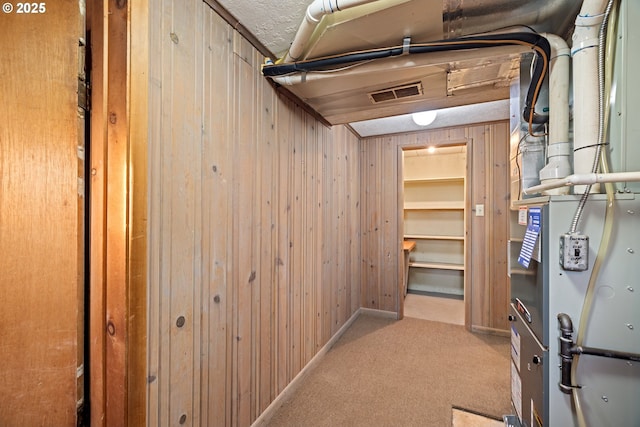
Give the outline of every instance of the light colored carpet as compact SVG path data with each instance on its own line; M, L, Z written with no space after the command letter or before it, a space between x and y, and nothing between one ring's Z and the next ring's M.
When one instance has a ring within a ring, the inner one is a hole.
M452 427L504 427L504 421L501 421L479 415L455 408L452 408Z
M405 317L408 317L442 322L460 325L464 325L464 300L458 299L422 295L408 293L405 298L404 313Z
M446 427L452 425L452 406L499 418L510 411L509 372L510 343L509 338L468 333L462 326L410 318L399 321L366 315L361 315L325 356L316 368L310 372L292 398L283 404L270 421L270 426L395 426Z

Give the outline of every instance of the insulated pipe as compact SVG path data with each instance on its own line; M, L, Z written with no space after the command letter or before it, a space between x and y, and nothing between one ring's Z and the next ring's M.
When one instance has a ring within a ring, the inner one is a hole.
M598 183L619 182L636 182L640 181L640 172L619 172L617 173L597 173L575 174L566 177L562 179L547 183L534 186L523 190L523 193L528 195L542 192L548 190L565 186L590 185Z
M269 64L262 65L262 74L267 77L283 76L287 74L321 70L340 65L353 64L365 61L409 54L431 53L455 50L464 50L488 47L505 46L513 45L528 46L535 51L539 61L535 61L535 65L530 86L526 95L523 116L528 119L529 127L529 133L533 134L532 127L536 117L535 107L541 86L549 68L550 46L548 40L539 34L527 32L492 34L477 36L469 36L458 39L454 39L367 50L325 57L320 59L273 65Z
M573 341L573 324L569 315L565 313L560 313L557 315L558 325L560 330L559 345L560 348L559 353L561 360L561 379L559 386L563 393L570 394L574 388L581 388L572 384L571 375L573 364L574 355L586 355L611 358L636 362L640 362L640 354L621 351L576 345Z
M572 38L573 42L571 52L573 60L574 106L574 172L578 174L593 172L592 168L597 150L599 126L599 105L598 58L599 32L607 0L585 0L575 22L575 30ZM573 189L575 194L583 193L586 187L580 186Z
M571 351L573 344L572 336L573 332L573 325L570 316L564 313L558 313L557 318L561 334L559 338L560 349L559 353L561 360L561 379L559 386L561 391L566 394L571 394L573 389L571 381L571 373L573 361L573 355Z
M314 0L307 8L304 19L301 24L296 34L288 52L284 59L283 63L290 63L298 60L303 53L306 46L313 32L324 15L330 14L363 4L370 3L378 0Z
M548 40L551 47L549 83L549 139L547 153L547 164L539 173L540 179L542 183L563 178L571 174L569 132L569 92L570 50L565 40L554 34L543 33L542 35ZM550 194L568 194L569 187L560 187Z

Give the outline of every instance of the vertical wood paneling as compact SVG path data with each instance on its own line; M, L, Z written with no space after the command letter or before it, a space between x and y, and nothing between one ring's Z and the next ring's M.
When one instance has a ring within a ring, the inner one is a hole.
M76 424L76 410L78 401L77 372L82 362L78 353L82 346L79 325L82 321L83 305L77 300L83 291L81 258L84 250L82 246L82 195L85 187L78 174L81 161L78 146L83 137L78 125L78 40L81 35L79 2L64 2L48 8L46 14L23 14L11 13L3 13L0 29L0 115L0 305L0 351L2 358L0 369L0 425L13 426L47 425L72 426Z
M394 202L397 200L397 196L389 199L389 195L395 195L398 187L397 179L389 179L385 177L391 177L398 176L397 165L397 158L398 152L397 145L393 143L390 137L384 140L383 153L384 158L389 160L383 162L381 204L383 208L382 239L382 244L384 248L382 264L383 265L382 280L385 285L381 289L381 306L388 311L397 311L397 300L396 296L400 286L398 282L398 263L400 260L400 239L397 238L397 229L398 213L397 206Z
M315 271L315 248L316 240L314 214L316 210L314 206L314 184L315 173L314 169L315 143L318 139L316 125L312 123L306 128L304 158L305 171L304 188L304 194L302 200L305 218L304 225L304 235L306 239L303 245L304 275L306 279L302 281L303 289L302 299L303 303L303 312L311 314L315 311L315 289L317 278ZM316 317L312 315L303 317L303 334L302 366L306 365L311 359L315 353L314 333Z
M89 347L90 373L90 425L95 426L104 426L106 397L105 392L105 368L106 364L104 347L106 339L105 316L105 306L106 298L104 290L106 272L104 267L105 253L105 220L106 180L105 165L106 143L105 139L107 122L106 92L108 85L105 80L106 66L105 19L107 3L98 4L90 3L86 5L89 18L88 27L90 32L92 96L90 147L91 176L90 185L90 234L91 238L90 259L90 278L91 288L89 297L90 305L89 325L90 343Z
M162 336L160 332L161 292L160 282L161 278L161 246L157 237L160 233L161 221L163 209L161 201L162 187L160 183L162 179L161 168L163 163L159 143L164 130L162 123L162 104L163 50L161 30L165 27L161 23L163 19L163 7L159 1L149 0L149 96L148 100L149 112L148 140L149 194L149 237L148 270L149 281L148 288L148 347L150 351L147 356L148 381L147 418L148 425L162 426L161 419L166 420L166 415L163 419L160 410L167 411L167 407L160 404L160 399L164 396L160 392L160 382L159 378L161 354L163 353L160 349ZM100 420L97 416L92 403L92 421L96 422Z
M506 329L506 312L509 300L506 270L507 183L508 179L508 124L502 122L406 134L368 138L361 141L361 206L362 306L396 312L398 308L398 287L402 277L400 269L402 264L399 243L402 239L397 204L400 190L397 171L399 147L417 147L435 144L468 143L470 156L468 162L470 170L468 207L477 204L485 204L486 213L484 217L471 216L467 238L467 252L470 256L465 275L469 281L467 298L471 298L471 319L467 319L470 327Z
M314 312L315 312L315 329L314 333L315 341L315 346L314 355L329 339L325 337L324 320L327 316L324 313L326 306L324 298L325 294L326 278L324 264L325 259L324 252L326 245L324 234L324 222L326 219L326 213L324 210L324 190L326 183L325 165L326 163L324 158L325 146L330 140L331 130L324 126L318 124L318 138L314 148L314 159L316 171L316 182L314 190L316 199L314 203L316 214L315 232L317 236L315 259L316 269L316 280ZM335 137L336 141L344 140L339 137Z
M252 46L201 1L150 0L152 42L150 99L162 107L150 106L150 239L149 374L149 425L174 425L183 420L185 425L249 426L359 307L360 246L358 242L360 231L359 140L343 127L328 128L291 101L279 96L259 72L262 59ZM185 315L185 326L177 327L178 316Z
M174 15L168 32L162 35L171 41L169 64L171 80L167 82L172 92L182 96L173 96L166 108L171 108L172 132L164 148L166 155L171 157L171 164L167 171L167 195L174 201L166 224L171 240L169 251L165 259L169 269L167 280L172 285L166 313L169 338L169 399L171 403L168 416L171 424L184 420L183 425L198 425L199 399L194 398L199 376L198 347L200 339L198 327L200 316L197 304L200 285L199 275L201 259L197 256L200 251L197 212L200 200L196 193L200 182L201 120L202 93L200 89L202 80L200 62L201 52L198 48L198 2L185 2L183 13Z
M124 229L127 223L127 188L129 184L128 155L129 146L127 101L127 36L128 11L126 7L118 7L115 1L109 1L110 14L107 19L108 48L107 75L107 102L108 120L106 126L105 168L104 172L107 178L107 190L105 200L106 213L105 256L105 308L107 336L105 348L106 408L106 423L121 424L126 422L127 413L126 392L126 347L128 339L127 268L127 235Z
M333 265L334 257L333 250L335 249L329 244L331 233L336 230L335 217L335 198L330 196L324 199L324 206L322 227L325 238L325 243L323 259L323 278L326 284L332 289L337 279L335 269ZM336 305L336 296L335 292L326 292L323 296L323 338L328 339L331 335L332 326L335 320L333 307ZM323 159L325 163L324 169L324 181L329 188L333 188L334 184L335 167L337 167L333 161L333 145L325 141ZM326 186L324 189L326 194Z
M488 177L491 168L487 168L486 164L489 159L490 141L485 140L485 126L479 126L468 129L468 138L472 140L473 150L472 156L468 156L468 162L471 166L473 173L470 183L471 187L471 198L468 202L468 207L477 204L485 204L486 211L490 187ZM490 215L485 211L485 217L471 216L471 240L467 239L473 249L470 255L472 280L483 284L488 283L490 266L485 263L485 258L489 252L490 241L483 236L489 231ZM485 292L474 292L472 287L471 300L471 324L487 326L482 323L484 319L488 318L490 310L490 291L488 287ZM483 235L482 239L476 239L476 233Z
M280 393L290 381L289 368L291 361L288 345L290 341L290 320L289 311L291 282L290 278L291 260L291 205L290 201L292 190L289 185L292 160L291 139L290 127L293 120L293 114L286 114L288 106L280 101L277 105L277 121L278 161L276 165L278 176L278 190L277 241L277 248L275 261L277 268L276 272L277 302L277 317L276 338L277 348L274 366L276 374L276 393Z
M275 348L276 343L274 331L275 295L275 275L276 261L273 255L277 248L277 241L275 231L276 218L277 194L269 190L277 185L277 176L276 169L271 166L276 164L277 159L275 122L276 102L276 96L269 86L263 84L261 90L263 102L256 105L261 106L261 128L263 144L258 143L258 148L263 153L257 157L267 160L261 169L261 174L258 178L258 195L260 196L261 216L260 224L261 228L261 248L259 257L260 267L260 299L259 303L260 317L260 322L257 330L262 332L256 335L260 345L258 357L259 364L256 377L259 382L256 406L257 415L267 407L274 397L274 372L270 368L274 364Z
M210 204L203 204L203 216L208 219L203 222L203 230L216 230L215 234L203 231L203 239L211 248L210 263L204 267L214 269L204 286L209 295L203 294L202 307L204 313L209 313L209 330L203 336L208 345L203 351L202 372L208 371L208 376L203 378L203 388L202 401L208 403L202 407L208 418L202 420L203 425L221 424L230 425L231 415L232 330L232 257L228 256L232 251L232 221L234 213L232 200L233 154L231 115L228 111L232 108L233 72L234 63L232 44L233 32L229 27L209 16L205 21L205 32L208 36L204 54L205 58L205 104L203 142L203 200L209 198ZM211 12L205 8L204 13L210 16Z
M146 425L147 389L147 342L148 228L148 171L149 89L148 60L149 54L148 0L142 0L129 4L129 46L131 52L129 62L129 161L128 165L130 177L128 188L128 278L128 289L127 302L129 307L127 320L129 333L127 347L127 421L129 426ZM121 48L126 51L126 45Z
M348 221L349 255L350 271L349 275L350 285L350 298L351 304L348 310L352 313L361 308L362 279L361 270L360 241L361 237L360 218L360 197L361 191L360 182L360 146L358 145L357 150L349 150L348 176L347 181L349 186L348 203ZM345 128L341 128L344 135L339 139L347 139L349 136L349 131Z
M507 243L509 235L508 225L509 221L509 206L510 202L509 179L510 172L508 135L510 130L507 122L500 122L490 128L490 142L493 152L491 163L493 165L492 194L490 201L490 218L492 218L492 229L489 235L492 242L492 255L490 264L492 268L491 282L492 300L492 311L488 320L490 328L505 330L509 328L508 321L510 295L509 282L506 274L508 262Z
M233 242L234 280L232 284L234 292L234 324L233 333L235 338L233 342L234 354L232 365L236 366L237 373L234 377L234 386L232 392L232 423L245 426L250 422L251 410L252 341L251 337L252 317L252 289L257 276L254 268L253 249L254 229L253 222L254 218L253 203L255 195L255 181L253 173L255 151L254 147L256 123L254 104L247 103L235 103L233 122L235 133L232 137L234 144L233 164L237 170L246 172L233 174L234 209L233 222ZM234 33L234 73L237 78L234 87L233 99L255 99L256 95L253 80L253 72L249 50L239 35Z

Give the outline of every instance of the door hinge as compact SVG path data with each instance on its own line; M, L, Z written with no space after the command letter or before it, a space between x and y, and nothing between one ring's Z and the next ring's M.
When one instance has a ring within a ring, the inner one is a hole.
M82 108L85 112L90 110L90 87L88 75L88 71L86 67L86 58L89 52L84 37L79 39L78 52L79 55L78 60L78 107Z
M88 427L90 424L89 415L88 410L89 412L89 407L84 401L80 401L77 406L77 424L76 422L77 427Z
M78 80L78 107L79 107L86 111L90 111L90 85L80 78Z

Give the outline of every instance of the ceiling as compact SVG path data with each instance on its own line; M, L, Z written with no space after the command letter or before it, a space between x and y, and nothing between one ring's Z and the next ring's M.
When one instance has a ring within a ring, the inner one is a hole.
M504 47L413 55L377 60L326 73L311 72L273 80L283 85L333 124L349 124L362 136L418 130L407 114L418 111L444 109L430 128L459 125L473 117L480 121L505 119L510 116L504 101L509 98L509 84L519 76L519 59L526 50L521 47ZM515 2L511 0L379 0L324 16L306 45L303 58L307 60L364 49L381 48L401 45L404 37L411 37L411 42L423 42L457 37L513 25L526 25L540 31L553 32L567 37L581 2L570 0L526 0ZM216 0L274 55L274 60L285 56L312 0ZM373 93L408 84L418 84L420 96L386 102L373 102Z
M287 51L305 15L306 9L312 0L217 0L221 5L228 11L266 47L274 54L279 57Z

